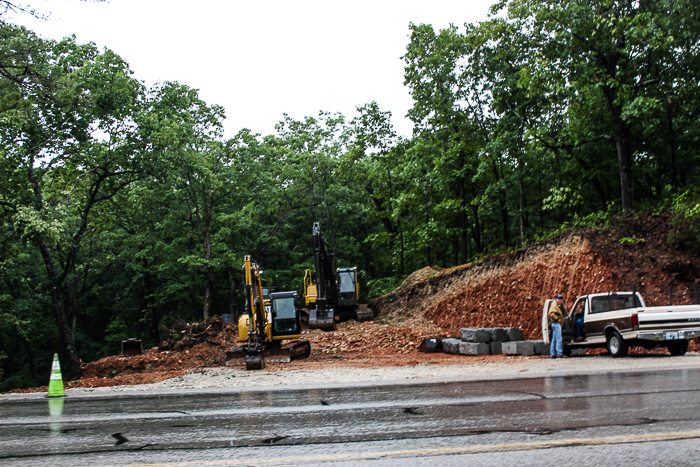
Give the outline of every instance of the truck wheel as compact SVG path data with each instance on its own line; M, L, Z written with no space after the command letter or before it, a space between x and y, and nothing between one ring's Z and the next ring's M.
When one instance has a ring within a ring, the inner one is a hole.
M680 356L686 354L688 347L688 340L680 340L674 341L667 342L666 346L671 355L676 356Z
M613 358L617 358L626 356L628 352L628 345L623 339L617 331L613 331L608 337L607 342L607 347L608 351Z

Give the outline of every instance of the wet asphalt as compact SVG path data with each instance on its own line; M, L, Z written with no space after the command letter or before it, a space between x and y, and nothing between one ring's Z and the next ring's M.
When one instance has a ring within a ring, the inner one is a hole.
M22 398L0 398L0 466L17 466L228 465L509 465L630 465L700 465L700 370L676 370L488 381L369 385L315 389L206 391L73 396L50 400L36 395Z

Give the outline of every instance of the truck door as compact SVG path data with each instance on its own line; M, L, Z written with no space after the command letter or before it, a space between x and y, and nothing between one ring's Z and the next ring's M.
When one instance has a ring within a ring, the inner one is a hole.
M551 344L551 332L549 324L548 311L551 304L554 300L548 298L545 302L542 313L542 333L543 339L545 344Z
M573 340L574 333L575 327L575 323L573 320L573 315L570 313L566 314L565 312L562 327L562 339L563 343L567 343Z

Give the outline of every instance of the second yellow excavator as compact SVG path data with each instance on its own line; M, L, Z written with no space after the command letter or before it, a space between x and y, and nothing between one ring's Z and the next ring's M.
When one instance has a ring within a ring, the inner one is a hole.
M246 310L238 319L238 340L246 343L227 352L227 364L236 364L238 360L244 359L247 370L261 369L265 368L265 360L287 362L294 358L304 358L310 356L310 344L308 340L298 340L301 336L301 323L297 291L275 292L269 294L269 310L264 299L261 277L262 272L256 263L252 261L250 256L245 256L243 268L245 280ZM286 343L282 346L282 341L291 341Z

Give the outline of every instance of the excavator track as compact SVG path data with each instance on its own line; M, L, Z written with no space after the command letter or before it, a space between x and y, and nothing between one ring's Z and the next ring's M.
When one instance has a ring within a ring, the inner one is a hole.
M226 366L242 366L245 364L247 370L264 369L266 363L271 363L276 362L283 363L287 363L293 360L306 358L310 356L310 342L307 340L299 340L289 342L282 346L278 347L267 346L260 352L249 352L247 345L243 345L233 348L226 353Z

